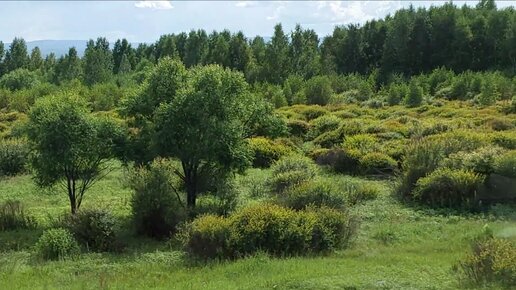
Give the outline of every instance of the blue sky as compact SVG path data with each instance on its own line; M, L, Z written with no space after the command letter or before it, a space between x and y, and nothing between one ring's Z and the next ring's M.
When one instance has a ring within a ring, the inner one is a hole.
M67 2L63 1L16 1L8 2L0 1L0 41L9 42L15 37L22 37L29 41L49 39L87 39L105 35L110 41L125 37L132 42L153 42L162 34L178 32L201 28L209 31L227 28L233 31L241 30L248 36L270 36L276 23L281 22L288 32L298 23L305 27L313 29L321 35L330 34L336 24L361 23L374 18L380 18L402 7L408 7L411 2L407 1L300 1L296 2L282 1L197 1L193 2L179 1L98 1ZM413 1L414 6L442 5L445 1ZM516 1L497 1L498 7L516 6ZM458 5L462 5L466 1L453 1ZM467 5L475 5L477 1L470 1Z

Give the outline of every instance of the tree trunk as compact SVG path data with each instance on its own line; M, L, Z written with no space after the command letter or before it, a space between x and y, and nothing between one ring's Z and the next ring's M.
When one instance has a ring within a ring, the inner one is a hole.
M194 166L188 163L183 162L184 180L186 189L187 197L187 206L189 210L193 210L195 208L197 193L197 177L196 166Z
M69 179L67 181L67 186L70 204L71 212L72 215L75 215L77 211L76 190L75 192L75 182Z

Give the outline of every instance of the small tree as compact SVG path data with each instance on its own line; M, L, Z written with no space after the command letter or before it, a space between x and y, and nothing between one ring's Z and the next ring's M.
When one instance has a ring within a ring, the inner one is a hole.
M191 77L189 85L178 93L171 102L161 105L156 114L155 123L156 130L155 141L160 155L178 158L181 162L182 169L175 173L181 178L185 186L187 194L187 205L192 210L195 206L197 196L200 190L203 177L216 175L223 178L233 171L250 165L250 155L245 138L247 121L251 119L255 104L242 74L214 65L195 68L191 71Z
M414 80L410 82L408 93L405 99L405 102L406 106L411 107L417 107L421 105L423 100L423 90Z
M52 186L56 184L61 184L66 188L70 203L71 213L75 214L80 207L85 193L93 184L105 175L110 167L107 161L113 156L120 141L123 137L122 131L115 123L106 119L93 118L88 112L85 103L74 97L56 97L52 96L38 100L29 113L29 119L27 127L28 138L34 153L31 159L32 166L35 172L36 182L41 186Z

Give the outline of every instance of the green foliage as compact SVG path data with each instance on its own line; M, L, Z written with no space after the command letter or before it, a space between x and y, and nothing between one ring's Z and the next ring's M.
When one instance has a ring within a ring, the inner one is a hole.
M8 200L0 204L0 231L7 231L25 229L31 229L36 227L36 222L34 218L30 216L25 213L25 209L23 205L20 201L16 200Z
M178 224L185 219L186 213L184 199L179 191L179 182L177 176L173 173L177 170L176 165L169 161L158 159L152 163L148 169L144 168L137 169L132 175L130 179L130 185L134 192L131 203L133 221L138 232L145 235L158 238L165 238L175 231Z
M302 183L314 179L318 172L318 169L311 159L303 156L295 155L289 155L278 160L271 168L272 172L272 176L269 182L273 192L281 193L293 187Z
M334 183L329 180L323 179L316 179L316 180L303 183L293 187L278 197L280 204L293 209L300 210L313 206L320 207L325 206L330 208L343 209L345 206L346 202L344 194L338 190Z
M324 115L322 116L317 118L311 121L310 122L310 129L308 132L307 136L308 140L312 140L324 133L328 131L336 130L341 124L343 122L339 118L333 115Z
M155 118L156 132L155 139L158 150L161 155L175 157L181 160L183 169L182 177L185 184L188 197L187 203L190 208L195 207L195 201L197 194L197 178L199 171L208 170L213 167L223 169L227 173L236 170L241 170L250 164L250 154L245 137L246 129L245 124L252 116L256 103L249 92L247 84L242 74L217 66L198 67L191 72L191 81L189 87L181 91L171 102L161 105Z
M504 176L516 178L516 150L511 150L500 156L499 156L495 159L493 167L494 167L494 172L496 173Z
M316 157L316 163L320 165L326 165L330 167L334 172L340 173L344 173L353 174L358 173L359 169L359 165L360 155L355 151L344 150L337 148L324 151Z
M29 148L26 141L22 139L0 139L0 176L11 176L16 175L22 173L26 170L26 166L28 159L29 152Z
M343 149L347 151L356 152L360 155L363 155L372 152L378 151L379 145L377 138L373 135L369 134L356 134L358 135L349 136L344 139L343 145Z
M116 234L117 220L111 213L105 210L97 209L80 210L77 214L68 216L65 220L64 227L72 233L79 243L85 246L87 250L101 252L117 250L117 238Z
M90 39L87 44L84 54L83 60L84 70L84 83L89 86L93 85L97 83L105 82L111 80L113 71L113 58L111 50L109 48L109 43L106 38L99 37L95 42Z
M477 173L481 174L488 175L494 172L494 167L495 159L505 151L501 148L496 146L488 146L486 147L482 147L478 149L471 152L460 151L460 152L450 154L447 158L442 161L441 166L456 169L463 169L470 170Z
M216 258L233 258L252 254L262 251L278 256L299 255L332 251L347 246L354 235L356 228L354 219L347 213L327 208L316 209L312 208L306 211L296 211L269 204L265 204L244 208L226 219L209 215L200 217L188 225L181 233L182 241L186 251L193 256L205 259Z
M289 105L286 98L281 87L282 86L265 83L261 84L255 85L255 91L264 99L271 103L275 108L278 108Z
M408 92L405 98L404 102L406 106L411 107L417 107L421 105L423 101L423 92L422 88L418 85L416 81L411 81L409 85Z
M36 73L26 69L20 68L2 76L0 79L0 87L8 89L12 91L15 91L23 89L29 89L37 85L39 81Z
M289 147L284 144L265 138L259 137L249 139L249 143L250 149L253 153L254 156L253 161L253 167L268 167L274 162L286 155L290 154L293 150Z
M27 127L29 142L35 153L32 157L31 163L34 170L36 181L42 186L51 186L62 181L67 191L70 200L71 212L75 213L80 206L85 192L95 181L99 179L109 166L108 160L112 158L123 137L123 133L120 127L109 119L92 117L87 111L85 104L76 97L49 97L38 100L30 112Z
M307 81L305 88L305 93L307 100L308 104L326 105L333 93L330 80L327 76L316 76Z
M79 246L77 242L73 236L68 230L60 228L54 229L49 229L44 232L37 242L35 246L35 251L37 256L45 260L63 260L69 258L74 258L79 254L80 250Z
M371 152L363 156L359 159L359 163L360 171L364 174L392 174L396 170L397 166L397 162L389 156L383 153L377 152Z
M483 177L473 172L460 169L458 170L443 168L434 171L427 176L418 180L413 192L413 196L416 200L434 207L465 208L475 208L475 197L478 186L483 182Z
M472 250L456 267L462 278L477 285L486 285L483 283L492 283L503 286L512 287L516 282L516 246L508 240L499 238L489 237L485 238L477 238L472 244Z
M289 120L288 119L287 124L290 134L294 136L303 138L308 132L310 129L310 124L307 122L300 120Z

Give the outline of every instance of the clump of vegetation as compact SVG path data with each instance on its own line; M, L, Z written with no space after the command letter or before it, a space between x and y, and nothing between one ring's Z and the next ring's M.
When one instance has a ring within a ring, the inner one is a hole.
M35 251L37 256L45 260L63 260L69 258L73 258L77 256L80 252L79 246L77 242L73 236L68 230L61 228L57 228L53 229L49 229L45 231L37 242L35 246Z
M516 246L510 241L505 239L493 237L492 234L487 233L477 238L472 243L471 252L455 267L463 279L469 282L479 285L490 283L511 287L516 284Z
M65 220L64 226L72 233L79 243L85 246L88 250L101 252L117 250L118 242L116 234L117 220L112 214L105 210L95 209L88 209L77 212L77 214L68 216Z
M385 154L377 152L368 153L360 158L359 163L360 171L365 174L392 174L396 170L397 166L397 162L389 156Z
M289 147L279 142L275 141L262 137L257 137L249 139L249 143L250 149L253 153L253 167L268 167L280 158L293 152L292 148Z
M313 206L319 207L324 206L331 208L342 209L346 206L346 199L344 193L340 191L330 180L324 179L316 179L318 180L303 183L292 188L279 197L278 196L280 204L297 210L301 210Z
M493 166L496 173L507 177L511 177L516 178L516 150L512 150L502 155L497 157L495 161Z
M305 211L296 211L269 204L262 204L243 209L228 218L224 218L208 215L199 217L183 229L181 236L183 245L188 253L195 257L204 259L221 258L234 258L248 255L261 251L280 256L295 255L304 255L312 253L327 252L347 246L354 235L356 228L356 221L347 213L327 208L311 208Z
M134 191L131 203L133 220L137 231L142 234L152 237L159 238L164 238L168 237L176 231L176 226L186 218L186 212L184 198L180 190L180 184L173 172L177 170L174 164L170 161L159 159L152 163L148 169L144 168L140 168L135 171L130 180L131 187Z
M272 171L272 176L270 180L272 191L276 193L282 193L295 186L313 179L318 174L318 169L315 163L310 159L306 157L298 155L290 155L280 159L271 167Z
M431 206L455 208L470 208L475 206L475 197L478 186L483 182L483 177L473 172L460 169L458 170L443 168L434 171L427 176L418 180L415 188L412 194L415 199Z
M29 149L28 145L24 140L18 139L7 139L5 140L0 140L0 176L11 176L16 175L25 171L29 153Z
M20 201L16 200L8 200L0 204L0 231L5 231L23 229L30 229L36 227L36 222L34 218L30 216L25 213L25 209L23 205Z

